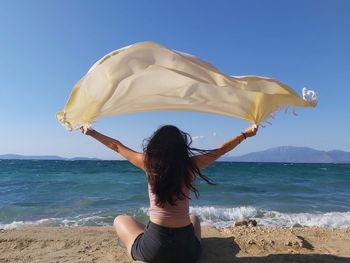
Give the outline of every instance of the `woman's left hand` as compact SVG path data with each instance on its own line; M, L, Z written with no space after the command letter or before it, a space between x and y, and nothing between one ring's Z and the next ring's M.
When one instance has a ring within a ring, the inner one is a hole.
M94 130L89 128L85 128L82 126L81 125L80 129L83 134L87 135L91 135L91 132Z

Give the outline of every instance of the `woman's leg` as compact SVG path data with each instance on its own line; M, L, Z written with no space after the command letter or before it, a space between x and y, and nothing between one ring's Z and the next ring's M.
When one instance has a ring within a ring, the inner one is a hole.
M199 241L201 241L201 231L200 220L198 216L193 214L190 215L190 219L192 223L192 224L194 227L195 234Z
M115 218L114 223L114 227L120 239L125 245L130 256L131 256L131 248L134 242L134 241L138 235L144 232L145 226L137 221L132 217L127 215L120 215Z

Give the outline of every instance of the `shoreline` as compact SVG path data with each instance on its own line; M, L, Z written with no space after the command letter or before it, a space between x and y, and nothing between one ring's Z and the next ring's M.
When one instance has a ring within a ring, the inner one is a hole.
M203 252L200 262L241 262L245 263L258 262L350 262L350 228L298 227L294 228L272 227L248 227L244 226L219 228L207 226L202 226L202 240ZM95 226L97 227L31 227L9 230L0 229L0 262L111 262L133 262L128 256L126 250L118 240L117 236L112 227Z

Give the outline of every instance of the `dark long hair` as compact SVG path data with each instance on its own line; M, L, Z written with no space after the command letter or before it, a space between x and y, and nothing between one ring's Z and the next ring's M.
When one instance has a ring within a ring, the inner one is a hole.
M197 199L199 195L199 191L194 185L194 180L197 175L211 185L216 184L210 179L201 173L198 167L192 157L197 153L210 153L210 150L202 150L190 147L192 142L192 139L190 135L180 130L176 127L171 125L165 125L156 130L152 136L144 143L143 150L145 154L145 158L144 162L152 192L156 195L156 203L158 206L162 206L166 203L174 205L177 200L182 200L185 198L191 198L181 191L185 185L186 187L195 193Z

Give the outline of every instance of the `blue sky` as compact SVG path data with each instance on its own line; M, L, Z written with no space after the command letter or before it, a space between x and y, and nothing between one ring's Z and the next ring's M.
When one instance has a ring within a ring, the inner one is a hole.
M345 0L273 1L145 1L29 1L2 0L0 4L0 105L1 114L0 154L10 153L43 155L52 154L69 157L76 156L86 156L110 159L119 159L117 155L92 139L77 132L68 132L55 120L55 113L62 110L73 86L88 70L94 62L110 51L141 41L156 41L168 47L198 56L230 75L257 75L275 78L289 85L300 94L303 86L316 90L319 97L319 105L315 108L297 108L298 115L279 113L270 126L260 130L257 136L242 144L229 155L237 155L283 145L306 146L322 150L340 149L350 151L349 125L349 83L347 79L350 72L350 1ZM249 124L244 121L222 116L199 113L157 112L108 117L95 123L94 128L118 139L130 147L140 150L143 140L162 124L175 124L196 138L194 146L210 149L240 133Z

